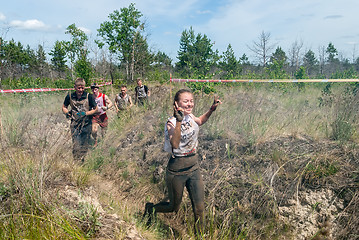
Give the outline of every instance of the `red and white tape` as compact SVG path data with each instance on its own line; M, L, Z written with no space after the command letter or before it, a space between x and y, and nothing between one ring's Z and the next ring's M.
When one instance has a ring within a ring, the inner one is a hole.
M314 83L314 82L318 83L322 82L359 82L359 79L238 79L230 80L208 79L182 79L170 78L170 82L204 82L231 83L241 82L254 83L294 83L303 82L310 83L308 82ZM29 89L10 89L4 90L0 89L0 93L13 93L34 92L40 92L63 91L70 91L74 88L31 88ZM104 82L106 83L99 84L99 86L112 85L112 82ZM85 88L90 88L89 86Z
M359 79L244 79L226 80L206 79L172 79L171 77L170 81L173 82L207 82L230 83L241 82L245 82L252 83L250 82L264 83L268 82L269 83L285 83L312 82L359 82Z
M0 88L0 93L15 93L32 92L43 92L60 91L70 91L75 89L73 88L32 88L28 89L13 89L1 90ZM107 82L103 83L98 85L99 86L110 85L113 83L111 82ZM85 88L89 88L91 87L87 87Z

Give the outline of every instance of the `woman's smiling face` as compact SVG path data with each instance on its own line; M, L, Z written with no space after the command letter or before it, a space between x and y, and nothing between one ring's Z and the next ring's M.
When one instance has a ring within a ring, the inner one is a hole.
M193 94L188 92L182 92L179 97L179 101L177 102L178 106L179 107L183 109L184 115L186 115L191 114L194 107L194 101Z

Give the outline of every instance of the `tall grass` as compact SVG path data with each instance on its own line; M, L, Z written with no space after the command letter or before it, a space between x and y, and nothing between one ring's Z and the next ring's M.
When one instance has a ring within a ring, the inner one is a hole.
M303 183L307 188L316 185L321 187L328 186L339 175L352 172L355 164L349 169L344 170L339 167L346 158L338 159L336 155L325 156L326 161L312 161L316 154L321 154L319 149L311 150L302 149L301 144L306 145L313 141L324 142L334 140L339 144L350 145L358 145L356 134L358 125L357 96L348 91L349 86L340 84L336 85L329 94L323 94L323 85L308 84L300 90L288 87L284 88L233 86L216 89L223 103L202 128L202 149L201 154L205 157L202 166L207 184L210 188L207 197L207 213L208 219L206 239L255 239L262 235L266 240L280 237L295 238L292 234L293 226L285 222L280 221L278 217L278 206L282 204L285 198L297 198L299 192ZM213 95L196 95L196 103L195 115L197 116L207 111L213 100ZM324 98L330 98L331 104L322 104ZM297 141L298 147L290 142ZM311 158L306 157L317 151ZM355 181L350 176L347 181ZM268 150L266 145L271 146ZM281 194L277 189L281 189Z
M9 95L1 96L1 141L0 146L2 154L0 155L1 169L0 174L1 196L2 202L0 210L0 239L85 239L86 232L76 225L70 214L61 210L61 206L56 204L56 196L52 196L53 185L67 177L67 164L62 160L69 159L69 136L62 127L66 123L60 120L61 114L59 100L60 96L52 94L43 94L37 95L27 94ZM54 125L58 125L57 129Z
M84 164L73 162L71 138L68 121L61 112L61 107L66 93L53 93L0 95L0 148L1 152L0 159L0 239L83 239L107 236L123 238L127 236L129 225L134 225L134 218L135 212L123 211L134 202L119 201L122 197L116 193L117 185L110 189L112 196L102 197L105 205L112 205L112 214L117 214L122 218L117 221L110 213L103 218L104 212L98 212L97 208L90 202L77 203L76 199L87 193L89 189L97 188L101 178L95 172L100 172L113 171L110 166L127 166L121 174L125 182L128 176L133 173L132 163L122 165L117 162L118 147L117 142L110 138L120 138L127 127L135 126L134 115L145 115L145 109L133 109L131 114L122 115L120 119L116 119L113 111L108 112L112 121L105 139L101 139L98 148L90 150ZM143 234L151 239L153 234L149 232ZM103 195L101 188L95 194ZM139 229L146 232L145 228L139 225ZM69 191L70 187L78 190L73 192ZM113 100L114 96L110 91L109 95ZM124 223L123 219L129 220L128 224ZM110 183L103 183L106 188ZM103 222L109 224L104 227Z
M281 89L268 89L265 85L261 88L249 88L245 86L233 87L219 88L217 93L221 98L223 103L213 115L208 123L203 126L207 135L214 138L218 137L235 138L244 144L253 145L274 136L291 135L307 135L316 139L326 139L332 137L336 140L349 140L355 132L354 129L357 113L355 106L357 97L349 93L346 89L349 86L338 85L331 97L334 101L332 105L321 106L318 99L322 94L322 90L320 86L311 86L309 83L306 89L299 91L295 88L290 88L285 91ZM207 111L213 100L213 96L197 96L196 116L204 112Z
M148 201L155 202L162 200L166 195L164 176L168 155L162 151L164 125L168 117L172 115L173 94L185 85L173 84L171 91L167 85L151 86L152 97L149 105L143 108L135 107L118 118L112 110L108 111L110 122L106 136L100 140L97 148L91 149L83 165L73 162L71 154L71 139L67 121L60 111L64 94L39 94L1 95L0 118L0 150L6 154L0 155L0 228L0 238L69 239L95 238L112 224L104 226L99 212L93 205L79 204L75 209L65 204L58 195L58 189L66 184L73 187L82 194L91 188L98 188L99 197L110 214L116 214L127 222L136 222L136 226L147 239L175 238L180 239L194 239L191 204L186 195L178 214L159 214L158 221L153 228L147 228L141 221L144 203ZM216 90L223 103L213 114L207 123L201 127L199 149L201 167L206 185L206 230L202 239L268 239L293 238L293 225L280 219L279 206L287 204L286 199L296 199L302 187L332 186L337 176L355 185L355 177L349 177L352 170L348 155L357 156L355 150L358 141L357 96L346 91L347 85L336 85L329 94L323 96L322 85L307 85L299 90L295 87L256 85L216 85ZM213 101L213 95L195 94L195 116L207 112ZM126 235L123 229L109 236L122 238ZM349 195L356 203L356 192L351 189ZM114 91L106 89L110 98L114 99ZM336 144L344 147L347 152L343 153ZM344 212L339 220L346 221ZM347 209L356 214L355 207ZM351 224L344 229L353 229ZM323 100L331 98L323 104Z

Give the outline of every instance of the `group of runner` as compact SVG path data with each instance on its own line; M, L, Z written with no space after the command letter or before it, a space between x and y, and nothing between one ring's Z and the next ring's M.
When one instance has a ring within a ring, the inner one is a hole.
M170 153L170 157L167 165L166 174L166 182L168 190L168 201L155 204L150 202L146 203L145 207L144 216L147 220L147 224L151 223L154 216L159 212L165 213L178 211L181 203L184 189L185 186L191 200L195 221L195 231L198 236L202 234L204 229L204 186L199 164L197 152L198 142L199 126L203 125L222 102L216 96L209 110L199 117L194 116L192 112L195 106L193 94L189 89L181 89L175 95L173 105L173 116L169 117L165 124L164 135L165 135L164 150ZM85 82L82 78L75 81L75 92L67 95L62 107L63 112L71 121L70 127L72 136L73 146L73 155L75 160L83 161L88 148L88 142L90 138L90 133L96 140L98 126L105 128L107 125L108 119L105 112L113 105L107 96L99 92L99 87L95 84L91 86L94 95L85 92ZM126 86L121 86L121 92L115 97L115 107L117 112L128 108L132 106L132 102L131 97L127 94L127 90ZM141 79L138 79L135 91L135 100L137 105L145 105L148 100L150 93L147 86L143 85ZM71 111L67 110L69 105L71 106Z
M72 139L73 147L72 151L74 160L83 162L86 154L90 146L91 136L92 136L94 143L93 147L97 147L98 135L99 126L101 129L102 138L107 130L108 122L108 118L106 111L111 108L113 104L109 97L99 91L99 85L94 82L91 86L92 95L85 91L85 79L79 78L75 80L74 88L75 92L67 94L62 106L62 111L71 121L70 127ZM116 95L114 104L118 118L123 112L133 106L131 96L127 94L127 87L122 84L120 93ZM145 105L150 94L148 87L142 84L142 80L139 77L135 91L135 103L139 105Z

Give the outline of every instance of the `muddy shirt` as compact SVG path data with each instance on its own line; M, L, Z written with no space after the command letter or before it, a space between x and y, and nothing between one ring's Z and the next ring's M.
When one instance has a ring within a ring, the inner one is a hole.
M117 94L119 95L116 95L117 105L120 110L125 110L127 107L129 103L129 98L130 98L128 94L125 94L127 95L123 97L121 94Z
M139 98L146 98L147 96L148 90L147 86L143 85L141 87L137 86L135 87L136 97Z
M84 92L80 98L77 98L76 92L72 92L74 93L68 94L65 98L64 103L63 103L65 107L71 106L71 110L70 112L72 116L72 122L77 122L75 121L79 118L76 114L77 112L88 111L93 109L97 106L95 101L93 95L86 92ZM92 116L86 116L83 120L87 123L91 122Z
M175 128L176 124L176 119L173 117L169 118L165 126L165 141L164 150L168 152L173 153L174 156L178 157L191 155L196 153L196 151L198 144L198 138L199 128L198 124L194 121L194 117L193 114L188 114L190 115L186 115L181 123L181 138L178 149L172 149L172 148L167 127L167 124L172 124Z

